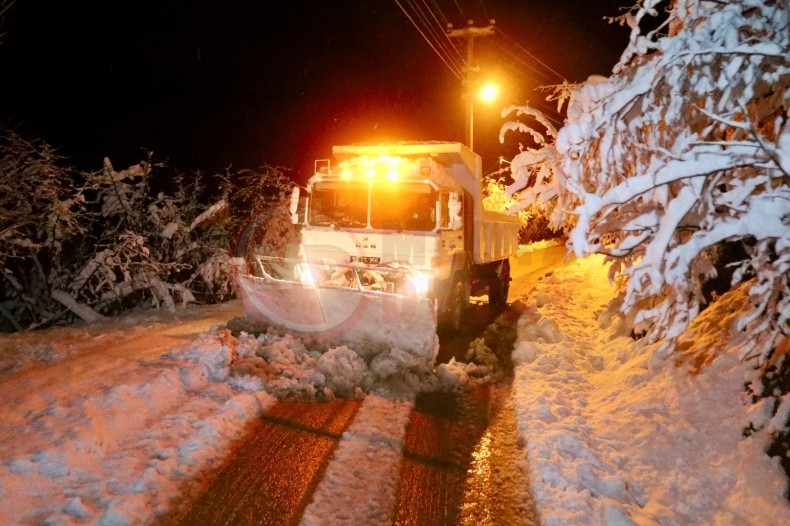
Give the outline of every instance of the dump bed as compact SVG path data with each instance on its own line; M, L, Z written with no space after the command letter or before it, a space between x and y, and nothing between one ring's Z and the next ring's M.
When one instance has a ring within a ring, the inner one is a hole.
M475 244L473 255L474 263L484 263L504 259L515 255L518 249L519 231L519 224L517 218L506 214L486 210L482 210L481 219L474 236Z

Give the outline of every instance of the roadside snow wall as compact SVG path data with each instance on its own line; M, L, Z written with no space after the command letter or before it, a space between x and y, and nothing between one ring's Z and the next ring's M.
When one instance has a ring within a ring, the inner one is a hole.
M790 506L784 495L788 484L777 459L766 456L767 430L782 422L761 423L767 429L744 439L743 430L760 410L748 406L743 383L755 374L752 365L738 360L744 338L732 330L748 305L745 286L725 295L698 317L678 344L685 352L667 357L655 353L655 347L629 338L620 314L606 308L615 292L608 283L602 257L587 257L557 271L538 284L518 325L518 340L514 349L516 411L539 515L544 525L644 525L731 524L754 525L778 524L779 517L790 517Z

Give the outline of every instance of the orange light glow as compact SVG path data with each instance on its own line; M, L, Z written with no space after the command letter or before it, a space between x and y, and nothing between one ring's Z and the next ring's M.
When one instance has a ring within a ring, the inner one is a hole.
M497 98L499 94L500 90L499 86L491 82L486 82L480 89L478 93L478 97L483 101L487 103L493 102Z
M371 181L376 180L387 180L394 183L402 180L416 177L420 175L426 175L430 173L430 166L426 173L418 173L418 166L407 158L381 154L377 156L361 156L342 161L334 172L335 176L343 180L352 180L363 177Z

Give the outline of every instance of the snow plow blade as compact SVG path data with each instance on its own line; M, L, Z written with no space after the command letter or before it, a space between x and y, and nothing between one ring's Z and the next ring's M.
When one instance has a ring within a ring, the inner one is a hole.
M315 340L347 344L356 350L378 350L396 347L413 355L433 360L437 349L436 318L433 300L408 290L392 291L402 270L307 262L288 258L257 257L253 271L255 275L240 271L236 280L246 316L256 322L277 326ZM289 274L301 277L294 279L276 277ZM237 268L241 269L242 264L237 262Z

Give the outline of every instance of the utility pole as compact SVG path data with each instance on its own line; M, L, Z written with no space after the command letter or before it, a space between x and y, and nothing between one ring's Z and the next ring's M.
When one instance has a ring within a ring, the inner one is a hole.
M447 34L449 38L466 39L467 55L466 65L464 69L465 77L463 81L464 87L464 95L467 101L466 114L466 141L469 148L473 150L474 128L474 95L473 90L475 74L479 71L478 67L474 66L473 58L474 44L474 39L478 37L489 36L493 35L495 32L494 28L495 20L491 19L488 26L482 27L475 27L473 21L469 19L467 27L460 29L454 29L452 24L448 24L447 29Z

